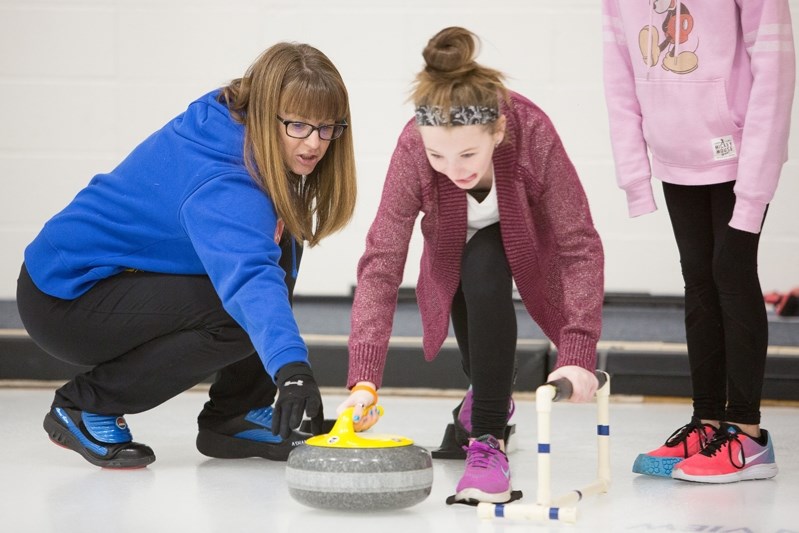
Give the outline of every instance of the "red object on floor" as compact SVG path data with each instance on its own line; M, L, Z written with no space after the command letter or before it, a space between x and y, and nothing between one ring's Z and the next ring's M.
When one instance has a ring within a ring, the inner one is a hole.
M776 313L779 316L799 316L799 286L786 293L782 293L772 292L764 295L764 301L768 304L773 305Z

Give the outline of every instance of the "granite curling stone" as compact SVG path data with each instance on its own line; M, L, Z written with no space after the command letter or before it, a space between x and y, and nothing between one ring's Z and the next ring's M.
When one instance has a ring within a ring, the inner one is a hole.
M432 458L430 452L424 448L414 445L411 439L393 435L358 435L353 428L351 407L338 418L330 433L309 438L304 445L296 447L289 455L285 474L289 493L298 502L315 508L361 512L391 510L409 507L426 499L431 492L433 477Z

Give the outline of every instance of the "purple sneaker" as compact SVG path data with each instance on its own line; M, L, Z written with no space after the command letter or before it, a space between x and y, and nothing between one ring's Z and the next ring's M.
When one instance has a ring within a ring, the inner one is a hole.
M498 440L493 435L485 435L473 440L466 450L467 454L465 471L456 488L455 501L462 501L501 503L508 502L511 498L511 488L509 463L506 454L501 451Z
M467 435L470 435L472 427L471 420L473 401L473 394L471 386L467 391L462 402L453 413L455 416L456 426L459 425ZM511 418L515 410L515 403L511 397L509 404L508 421Z

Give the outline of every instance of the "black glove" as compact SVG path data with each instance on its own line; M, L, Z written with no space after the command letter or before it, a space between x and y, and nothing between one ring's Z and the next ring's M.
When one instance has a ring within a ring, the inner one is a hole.
M311 420L311 432L315 435L321 434L324 419L322 401L319 389L314 379L311 367L304 363L291 363L282 367L278 372L275 380L278 385L278 395L273 412L272 423L272 433L284 439L288 438L292 430L299 427L303 418L303 414L307 413Z

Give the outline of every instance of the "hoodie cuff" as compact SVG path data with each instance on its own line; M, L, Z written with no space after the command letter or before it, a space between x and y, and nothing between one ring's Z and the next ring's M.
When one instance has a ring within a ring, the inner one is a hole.
M654 212L657 208L651 184L651 179L646 179L634 183L624 189L627 195L628 213L631 218Z
M731 220L730 219L729 226L736 229L756 234L760 233L768 204L756 201L745 199L738 196L736 200Z

